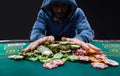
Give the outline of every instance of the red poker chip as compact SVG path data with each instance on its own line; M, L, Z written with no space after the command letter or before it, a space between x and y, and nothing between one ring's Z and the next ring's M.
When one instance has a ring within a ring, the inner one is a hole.
M50 62L46 62L48 63L44 63L43 66L44 67L50 69L58 67L57 66L57 65Z
M81 48L76 50L77 55L86 55L88 53L86 51Z
M104 63L94 62L90 64L92 65L92 66L96 68L104 69L108 67L108 65Z
M65 61L62 59L55 59L51 61L53 64L59 65L63 65Z
M78 56L78 59L84 61L89 61L90 60L89 56Z
M106 55L102 54L97 54L93 56L98 59L100 59L98 58L105 60L107 59Z
M116 61L111 59L106 59L105 61L104 59L104 63L105 63L112 66L118 66L120 64Z

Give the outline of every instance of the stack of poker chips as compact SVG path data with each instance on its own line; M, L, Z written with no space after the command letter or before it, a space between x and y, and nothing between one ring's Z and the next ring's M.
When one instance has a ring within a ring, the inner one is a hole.
M91 62L91 65L96 68L104 69L108 67L109 66L117 66L120 64L114 60L107 58L107 57L104 53L100 52L102 53L96 51L96 50L91 49L89 50L85 50L79 45L75 45L71 44L67 41L56 41L54 42L49 42L51 43L45 42L45 43L40 45L39 47L38 45L38 48L32 51L25 53L20 53L17 55L12 55L8 56L8 58L16 60L20 60L25 59L35 62L36 61L41 61L39 62L43 63L43 67L50 69L55 68L59 66L64 64L66 60L74 62L79 61L87 62Z
M117 61L110 59L104 54L103 53L99 53L96 51L92 49L91 49L88 51L85 50L81 48L79 49L77 49L74 54L77 56L78 56L78 60L87 62L91 62L91 65L96 68L104 69L108 67L109 66L118 66L119 64Z

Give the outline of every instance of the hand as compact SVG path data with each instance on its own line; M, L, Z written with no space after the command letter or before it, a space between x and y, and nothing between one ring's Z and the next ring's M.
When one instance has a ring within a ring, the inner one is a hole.
M39 39L33 42L26 48L21 51L24 53L35 50L39 45L44 43L45 42L50 42L54 41L54 37L52 36L46 36L44 37Z
M68 41L72 44L76 44L82 46L83 49L88 50L92 49L97 51L98 53L102 53L101 49L96 47L96 46L93 45L89 43L85 43L85 42L78 40L80 39L74 38L70 38L62 37L62 39L60 40L64 41Z

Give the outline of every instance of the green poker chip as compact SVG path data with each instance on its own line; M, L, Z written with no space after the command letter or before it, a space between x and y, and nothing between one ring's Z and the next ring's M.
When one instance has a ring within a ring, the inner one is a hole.
M68 55L68 59L72 61L77 61L78 60L78 56L74 55L70 55L69 57Z
M49 62L53 59L49 58L46 58L48 59L40 59L39 61L43 63Z
M59 44L62 45L66 45L70 44L69 41L60 41Z
M50 44L49 47L52 51L54 53L58 53L59 51L59 44Z
M27 59L34 62L38 60L38 57L31 57L29 58Z
M68 45L62 45L58 47L61 49L59 50L69 50L70 48L70 46Z
M59 44L50 44L49 47L54 48L59 47Z
M61 53L58 53L54 54L53 58L55 59L59 59L63 57L63 54Z
M70 45L71 50L75 50L80 48L82 46L78 45Z
M25 56L29 57L34 55L34 53L32 52L28 52L24 54L26 55Z

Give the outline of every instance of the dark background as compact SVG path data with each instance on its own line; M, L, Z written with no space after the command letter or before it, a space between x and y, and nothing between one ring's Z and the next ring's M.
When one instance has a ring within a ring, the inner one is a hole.
M42 0L0 0L0 40L18 39L29 39L30 32L35 21L37 16L37 14L40 8ZM119 3L120 2L116 2L120 0L77 0L78 6L82 8L85 13L87 17L89 22L90 22L91 26L95 32L95 39L120 39L120 34L119 27L120 23L119 19L120 15L119 6L118 7Z

